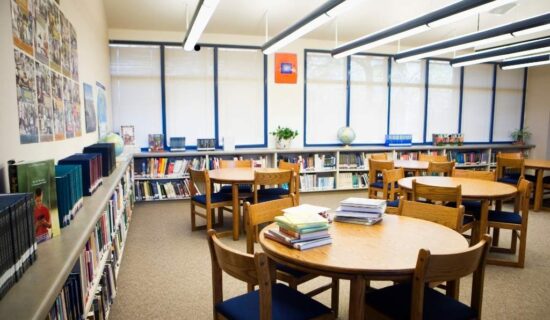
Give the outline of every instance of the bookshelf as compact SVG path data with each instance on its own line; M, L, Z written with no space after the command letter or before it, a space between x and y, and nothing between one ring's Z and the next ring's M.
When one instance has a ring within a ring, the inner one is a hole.
M442 146L420 145L405 147L390 147L378 146L356 147L326 147L295 149L238 149L234 151L198 151L151 153L140 153L133 155L137 164L143 158L167 157L172 158L200 158L204 163L203 168L215 169L220 159L252 159L257 167L276 167L279 160L284 160L290 162L301 162L300 178L301 186L300 192L313 192L347 190L366 190L368 178L368 158L374 153L386 153L388 159L417 160L420 153L435 155L446 155L448 159L456 161L457 168L461 168L477 170L489 170L495 166L496 152L515 152L520 151L527 155L534 145L493 144L469 144L461 146ZM137 170L135 176L136 183L143 180L151 181L161 180L166 178L141 177ZM171 199L153 199L144 201L159 201ZM188 179L188 175L176 179ZM188 199L187 195L177 199Z
M83 291L94 293L102 279L103 267L109 259L108 251L116 251L115 271L119 268L121 255L130 221L133 203L132 160L128 159L117 163L117 167L111 175L103 179L103 185L98 188L93 195L84 198L82 207L70 226L63 229L60 236L55 237L39 245L37 253L38 258L25 274L23 278L12 287L0 302L0 319L45 319L57 299L69 276L76 266L82 265L82 255L88 241L92 238L101 219L105 219L115 194L119 194L118 204L113 207L113 220L111 232L105 235L106 243L101 256L94 270L94 276L90 284L82 282ZM82 301L84 306L91 304L86 301Z

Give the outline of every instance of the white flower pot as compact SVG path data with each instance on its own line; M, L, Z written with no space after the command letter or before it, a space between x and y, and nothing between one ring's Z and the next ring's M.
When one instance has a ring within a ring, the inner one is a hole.
M290 147L292 140L290 139L279 139L281 140L276 140L276 148L279 149L286 149Z

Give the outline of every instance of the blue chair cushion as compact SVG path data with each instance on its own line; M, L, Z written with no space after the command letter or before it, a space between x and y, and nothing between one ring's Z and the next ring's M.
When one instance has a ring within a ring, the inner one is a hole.
M308 273L292 268L283 264L276 263L276 269L287 273L296 278L300 278L304 276L308 275Z
M223 202L232 200L232 198L231 194L223 193L218 193L212 193L211 196L211 203ZM206 205L206 195L197 195L192 197L192 200L200 203L204 205Z
M474 216L468 215L464 215L463 218L463 225L466 225L475 221Z
M543 177L543 183L546 184L550 184L550 176L545 176L547 177Z
M376 188L383 189L383 181L377 181L375 182L370 184L370 186ZM395 188L398 188L399 187L397 182L395 182Z
M391 201L387 201L387 206L392 207L399 207L399 200L395 200Z
M501 182L511 184L517 184L519 181L520 175L518 174L507 174L509 175L504 175L502 178L498 179L498 182Z
M392 319L410 319L411 297L411 283L400 284L387 287L367 293L365 298L366 304ZM426 287L424 293L423 316L423 320L434 319L458 320L465 319L472 319L477 318L476 311L464 304L433 289Z
M488 221L497 222L515 224L520 224L522 223L522 219L520 214L515 212L499 211L489 210Z
M525 179L531 182L535 183L536 181L536 176L534 175L526 175L528 174L524 175Z
M278 283L272 286L272 320L302 320L314 318L326 314L330 313L330 309L317 301L305 295L282 284ZM227 300L220 303L215 306L216 311L226 318L230 320L244 319L248 320L259 319L259 291L257 290Z
M481 209L481 201L469 200L463 200L461 204L465 207L465 211L474 215L475 218L479 220L480 219ZM450 202L445 205L451 207L456 207L456 203L454 202Z
M252 188L251 185L239 185L238 190L239 188L239 193L248 193L252 192ZM232 193L232 186L230 185L222 185L219 192L222 193Z
M275 196L287 195L289 194L289 190L284 188L280 188L279 187L275 188L271 188L259 189L258 191L258 195L277 195Z

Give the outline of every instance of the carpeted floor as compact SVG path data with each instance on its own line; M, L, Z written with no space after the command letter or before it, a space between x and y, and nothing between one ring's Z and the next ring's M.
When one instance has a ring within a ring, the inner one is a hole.
M210 259L204 231L190 232L189 201L178 201L140 204L136 206L132 220L119 276L117 297L110 313L110 320L128 319L212 319L212 310ZM531 212L529 218L529 226L526 265L524 269L494 266L488 266L486 271L483 306L483 319L549 319L550 310L550 212ZM353 194L345 192L301 194L301 202L328 206L334 208L339 201ZM224 299L246 292L245 284L224 274ZM341 280L340 291L340 319L347 319L349 282ZM466 278L461 283L461 300L469 304L471 278ZM233 247L245 251L245 239L243 235L240 241L235 242L228 239L223 240ZM326 278L319 278L303 285L304 290L328 281ZM326 292L316 297L320 301L330 306L330 293ZM230 227L230 214L226 213L225 226ZM507 238L505 233L501 241Z

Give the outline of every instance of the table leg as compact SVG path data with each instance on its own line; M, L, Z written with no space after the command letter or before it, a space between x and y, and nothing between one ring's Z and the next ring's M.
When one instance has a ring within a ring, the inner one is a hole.
M239 235L240 213L240 206L239 195L238 184L234 183L233 185L232 183L232 189L233 211L233 240L237 241L238 239L239 241Z
M535 192L534 207L534 211L539 211L541 208L542 204L543 184L543 176L544 170L540 169L536 169L536 179Z
M481 238L487 231L488 222L489 200L482 200L481 203L481 211L479 225L479 229L476 235L475 236L476 239L472 238L471 241L471 245L473 245L477 243L481 240Z
M365 292L366 282L362 276L358 276L350 280L350 289L349 312L349 319L364 319Z

